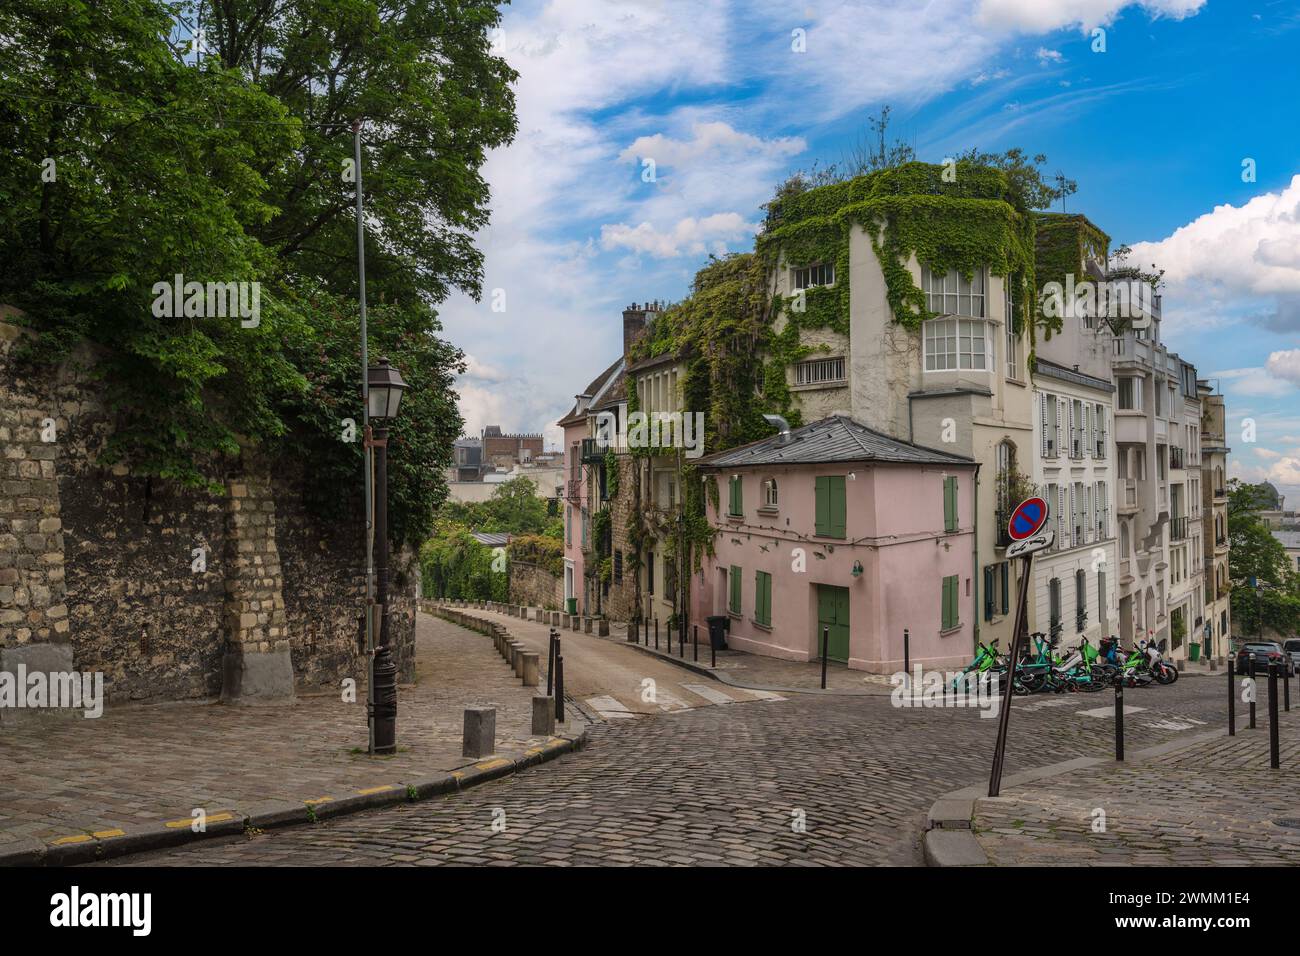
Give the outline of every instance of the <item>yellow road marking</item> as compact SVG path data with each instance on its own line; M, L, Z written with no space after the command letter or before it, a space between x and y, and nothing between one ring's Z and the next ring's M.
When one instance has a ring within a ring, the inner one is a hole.
M395 790L397 788L392 785L384 785L360 790L356 791L360 795L368 795Z
M211 814L204 817L194 817L171 821L167 821L163 824L169 828L180 828L189 827L197 821L204 825L212 823L224 822L233 819L233 814L224 811L223 813Z
M483 770L489 770L508 765L512 762L504 757L473 765L478 769Z
M125 836L124 830L116 828L93 832L93 836L100 839L105 839Z
M58 838L50 842L50 845L65 845L78 844L90 841L93 838L87 834L77 834Z
M310 806L327 802L331 802L333 798L329 796L325 796L317 798L304 800L304 803Z

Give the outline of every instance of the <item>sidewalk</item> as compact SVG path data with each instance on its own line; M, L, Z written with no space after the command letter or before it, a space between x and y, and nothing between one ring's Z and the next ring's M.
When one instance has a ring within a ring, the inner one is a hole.
M579 744L587 722L573 707L566 710L567 721L552 739L531 737L531 699L538 689L523 687L486 637L424 614L417 615L416 685L399 688L396 756L368 757L364 680L360 681L356 703L344 703L339 695L306 697L281 707L241 707L205 702L108 707L99 719L58 720L8 729L0 737L0 860L45 855L47 863L71 862L177 842L189 836L194 810L205 810L209 833L240 831L251 816L253 825L271 825L409 798L411 786L421 795L453 789L545 759ZM498 754L475 762L461 756L464 707L495 706Z
M895 686L889 683L889 675L871 674L835 663L828 663L826 691L821 691L821 661L791 661L734 650L716 651L716 666L712 666L706 627L700 626L698 656L696 661L692 635L688 633L684 651L680 650L675 633L670 654L665 630L661 629L659 649L655 650L653 627L650 632L648 647L643 632L638 632L639 641L635 644L627 640L628 624L611 623L611 634L603 639L623 643L660 657L734 687L780 693L824 693L834 695L889 695Z
M949 857L956 865L1169 866L1300 865L1300 708L1280 715L1280 770L1269 767L1269 737L1265 696L1256 730L1249 730L1240 712L1236 737L1228 737L1225 729L1135 755L1122 765L1110 760L1072 761L1053 774L1004 786L1000 798L976 797L969 824L977 847L970 845L960 830L930 831L927 841L942 831L940 843L961 851ZM941 803L952 809L964 801L937 803L930 816L944 816ZM939 845L937 865L943 865L944 847Z

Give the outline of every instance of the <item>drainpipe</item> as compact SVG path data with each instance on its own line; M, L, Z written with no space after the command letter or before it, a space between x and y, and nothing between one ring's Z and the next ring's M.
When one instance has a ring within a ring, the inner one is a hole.
M972 612L974 643L972 650L973 655L979 646L980 636L979 593L982 580L980 573L978 547L978 498L979 476L981 464L976 461L973 485L973 506L972 510L973 526L973 542L972 559L973 563L972 592L974 600Z

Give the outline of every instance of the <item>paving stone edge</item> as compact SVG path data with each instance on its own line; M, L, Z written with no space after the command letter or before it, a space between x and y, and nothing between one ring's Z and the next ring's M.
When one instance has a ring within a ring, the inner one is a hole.
M311 798L298 803L291 801L267 801L250 806L246 811L233 810L213 811L212 816L222 818L207 824L205 832L196 832L180 821L146 824L120 831L98 831L102 836L89 833L61 838L61 842L47 843L27 837L0 845L0 867L72 866L219 837L240 834L251 828L261 830L313 823L326 819L400 803L415 802L468 788L544 763L582 748L588 741L589 726L577 732L555 735L519 753L505 753L473 761L434 776L378 786L343 797Z
M990 861L973 833L973 820L978 801L987 795L987 784L975 784L953 791L936 800L928 812L922 842L923 857L928 867L988 866ZM1003 780L1003 788L1034 782L1097 766L1116 765L1115 761L1104 758L1080 757L1013 774ZM1181 739L1173 740L1135 752L1125 763L1129 765L1199 745L1227 735L1226 727Z

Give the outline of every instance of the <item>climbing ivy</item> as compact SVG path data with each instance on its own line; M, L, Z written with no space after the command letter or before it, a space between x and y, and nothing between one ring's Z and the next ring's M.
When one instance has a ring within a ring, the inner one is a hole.
M1038 290L1042 290L1050 283L1058 283L1064 289L1067 275L1074 275L1076 288L1092 284L1083 269L1084 259L1094 257L1106 261L1110 239L1082 215L1068 215L1060 213L1038 213L1035 217L1035 238L1036 280ZM1042 315L1041 300L1039 310L1039 325L1044 331L1045 340L1061 330L1063 322L1061 315L1051 316Z

